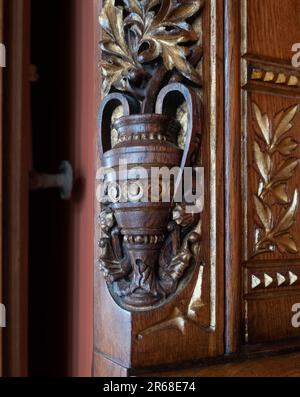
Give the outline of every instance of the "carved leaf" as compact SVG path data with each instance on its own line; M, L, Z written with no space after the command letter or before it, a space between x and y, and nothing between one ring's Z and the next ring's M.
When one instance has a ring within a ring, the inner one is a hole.
M134 63L132 56L125 40L123 25L123 12L121 8L115 6L115 0L106 0L105 4L99 19L101 25L104 30L112 40L112 44L114 45L114 52L115 56L121 57ZM105 43L108 45L108 42Z
M194 68L190 65L186 59L186 55L184 49L170 40L168 42L166 41L162 47L162 53L164 64L167 70L172 70L175 68L185 77L191 80L197 84L201 84L200 77Z
M256 164L261 176L266 184L269 182L269 177L271 169L271 159L268 153L266 153L262 152L258 143L254 141L254 153Z
M132 13L135 13L141 17L143 17L143 2L138 0L123 0L125 4L126 10ZM156 2L157 4L157 1Z
M197 85L201 85L201 78L188 59L191 53L187 44L198 41L198 35L187 21L196 14L202 5L204 1L188 0L181 1L177 0L123 0L123 8L115 5L115 0L106 0L99 20L104 32L103 39L101 46L106 64L101 68L106 72L103 74L106 94L112 85L120 90L136 91L140 97L141 90L145 90L146 84L151 78L155 79L155 68L161 65L153 62L161 58L166 69L170 71L175 70ZM115 65L109 71L109 65ZM151 72L149 63L153 64ZM113 77L113 73L117 73L117 77ZM125 7L126 13L122 12Z
M278 169L274 174L273 178L275 182L280 181L285 181L289 179L293 176L293 173L298 164L299 160L295 158L290 158L288 159L283 161L280 165Z
M272 188L272 192L276 199L280 202L285 204L289 202L289 200L286 189L286 185L284 184L280 184Z
M293 224L295 220L296 211L298 207L298 192L299 191L295 190L292 202L290 206L280 219L276 227L275 232L275 233L279 233L287 231Z
M102 74L104 78L102 86L102 92L104 96L108 94L112 86L113 86L120 90L124 90L128 89L128 82L124 79L126 72L133 66L129 63L124 62L120 63L117 59L114 63L112 63L103 61L100 66L101 66Z
M276 146L278 141L284 134L290 130L293 126L292 122L296 114L299 110L299 105L296 105L289 108L285 111L280 112L278 116L277 116L275 120L278 124L278 125L275 131L272 144L272 148Z
M157 35L148 41L149 49L141 53L138 60L143 63L152 61L162 54L164 64L167 70L171 71L175 68L179 72L185 77L196 84L201 85L201 80L199 75L195 69L189 63L186 58L187 55L185 47L178 44L192 40L194 40L194 36L184 32L180 34Z
M270 122L268 117L267 114L262 114L262 113L258 106L254 103L253 106L255 120L259 128L259 131L261 136L264 140L267 145L271 144L270 143Z
M268 205L263 202L259 197L255 195L254 197L254 201L256 210L256 212L260 220L263 227L267 233L272 229L273 225L273 218L271 210Z
M298 142L290 137L287 137L280 142L277 148L277 149L283 156L287 156L290 155L293 151L297 149L298 145L299 145Z
M184 20L186 20L196 14L202 6L203 5L203 1L198 0L200 1L189 1L185 2L185 4L180 5L171 12L168 19L172 22L176 23L177 22L181 22Z
M287 252L293 254L298 253L298 250L295 242L293 238L289 233L284 233L286 234L281 235L276 238L276 243L282 253Z

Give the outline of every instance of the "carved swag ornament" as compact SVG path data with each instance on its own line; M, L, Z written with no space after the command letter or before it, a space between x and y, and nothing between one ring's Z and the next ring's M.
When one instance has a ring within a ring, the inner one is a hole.
M161 304L187 282L195 268L199 250L200 235L196 231L201 215L186 212L187 203L175 203L174 196L181 185L184 166L194 167L199 154L200 146L201 103L194 88L201 86L201 80L196 68L202 57L202 51L197 34L190 23L201 12L202 1L152 0L126 0L118 2L107 0L99 20L103 30L101 71L103 76L103 98L99 114L99 148L102 164L105 169L103 177L107 202L103 203L100 218L100 225L105 235L100 242L101 251L100 264L113 297L123 308L145 310ZM160 179L155 202L151 201L151 186L145 189L145 180L149 184L152 167L171 169L175 166L180 167L180 172L169 185L172 199L164 203L161 198L163 188L167 181ZM188 111L185 147L182 151L178 145L182 128L175 115L185 105ZM128 172L123 173L119 168L119 159L126 160ZM126 185L127 200L120 200ZM123 117L114 117L121 107ZM117 134L113 145L112 130Z

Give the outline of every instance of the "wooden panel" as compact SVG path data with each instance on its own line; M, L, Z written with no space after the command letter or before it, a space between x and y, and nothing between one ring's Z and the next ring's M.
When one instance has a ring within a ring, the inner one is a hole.
M300 125L299 98L286 98L279 96L250 92L247 99L248 105L248 112L247 141L247 151L244 165L246 169L244 176L247 181L247 200L248 204L247 213L248 217L247 230L245 226L245 260L259 259L264 260L277 260L298 259L300 244L300 215L297 210L298 204L299 171L297 166L300 153L298 145ZM260 119L265 114L265 120L270 126L268 143L264 140L263 129L258 125L256 117ZM270 209L269 218L270 216L271 230L267 232L265 226L260 218L264 215L261 204L267 206L266 210ZM282 233L286 230L292 239L283 234L284 238L274 238L274 244L267 240L270 233ZM280 226L280 221L287 214L287 223ZM295 198L295 209L291 205ZM287 126L291 122L291 129ZM290 217L288 211L291 207ZM278 114L280 119L276 120Z
M202 231L201 254L204 261L203 276L200 271L195 272L188 286L177 294L174 299L157 309L145 312L129 312L119 308L110 295L96 259L95 267L95 354L103 353L114 361L127 368L135 368L168 363L176 363L201 357L217 356L223 353L223 317L224 313L223 296L224 271L223 256L223 230L224 226L223 199L223 77L223 1L206 1L202 19L204 55L203 62L203 78L204 84L202 96L204 104L204 126L202 146L202 163L205 168L205 206L202 219ZM185 326L183 331L176 325L176 321L170 321L179 310L185 315L194 293L202 278L202 298L203 306L197 315L196 324L185 319ZM100 235L98 225L96 231L96 245ZM96 204L96 215L99 215L99 208ZM96 250L96 258L99 257L99 250ZM96 370L95 375L102 374ZM100 7L99 1L96 6Z
M280 0L267 0L263 1L257 0L249 0L248 2L248 53L258 55L261 57L270 57L290 61L291 57L291 49L293 44L299 42L300 8L300 0L286 0L283 2Z
M244 304L244 342L255 343L299 336L300 330L291 326L292 312L292 305L299 301L299 286L300 214L298 210L299 204L299 156L300 104L299 71L291 66L291 47L297 40L300 4L298 0L282 2L276 0L262 2L241 0L241 52L243 56L241 61L242 111L241 159L242 167L242 196L243 208L240 215L243 226L242 248Z

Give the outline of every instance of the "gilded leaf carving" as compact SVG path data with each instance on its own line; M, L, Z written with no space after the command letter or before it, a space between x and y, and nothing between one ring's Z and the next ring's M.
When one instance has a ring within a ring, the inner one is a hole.
M299 106L295 105L285 111L282 111L277 118L277 120L275 117L275 125L278 118L278 122L279 121L276 129L275 130L274 136L271 147L272 149L275 148L278 143L279 139L293 127L292 121L299 110Z
M297 188L294 192L292 197L289 197L287 187L289 181L294 175L300 159L291 155L298 148L299 143L290 136L284 136L293 128L295 116L299 111L299 105L293 106L277 114L272 122L267 114L263 114L259 107L254 102L253 106L254 120L254 128L259 140L254 140L254 155L255 167L260 179L257 193L254 197L254 207L255 207L257 231L254 251L254 255L269 252L273 252L277 248L280 253L290 253L294 254L298 252L298 248L291 233L291 229L295 221L299 202L299 196ZM282 161L278 161L279 157L280 155Z
M279 151L281 155L286 156L290 155L298 146L298 145L297 141L296 141L290 137L287 137L280 142L278 146L278 151Z
M265 113L264 116L258 106L255 104L253 105L254 111L254 113L258 127L258 129L259 133L264 140L267 145L271 144L270 143L270 125L268 116Z
M271 210L269 206L262 201L258 196L254 196L254 199L256 211L259 218L261 222L262 227L264 228L267 233L269 233L272 228L273 224L273 218Z
M291 204L287 210L279 220L279 221L274 231L275 233L279 233L284 232L290 229L293 224L295 220L296 211L298 206L298 192L297 189L294 193L294 196Z
M281 202L285 204L287 204L289 201L289 197L288 197L286 184L280 184L276 186L275 185L272 189L272 192L276 199Z
M256 163L260 173L263 179L266 184L269 182L269 178L271 169L271 159L268 153L263 152L257 142L255 142L254 145L254 151Z
M278 169L274 173L273 179L273 183L275 183L279 181L285 181L289 179L293 176L295 169L298 165L299 160L295 158L288 158L281 162Z
M101 44L103 59L100 66L102 71L104 81L103 86L104 95L108 94L112 88L133 93L137 97L144 100L147 95L147 86L155 79L156 71L164 65L165 71L176 71L196 85L201 85L201 80L199 75L190 59L192 54L191 43L196 43L199 39L198 34L189 22L202 7L202 1L190 0L125 0L117 3L113 0L106 0L99 20L103 30L103 38Z

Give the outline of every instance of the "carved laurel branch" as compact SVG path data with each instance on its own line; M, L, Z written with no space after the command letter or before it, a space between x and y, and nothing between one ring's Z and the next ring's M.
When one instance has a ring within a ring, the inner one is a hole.
M255 255L267 252L272 252L277 248L280 253L297 253L298 249L290 230L295 220L299 200L297 188L291 199L287 192L287 184L294 174L299 162L298 158L292 156L292 153L298 148L299 144L293 137L285 135L292 129L294 119L299 109L299 105L295 105L277 114L272 124L267 114L263 114L257 105L253 103L254 121L254 127L256 134L259 139L254 142L254 155L256 170L259 174L260 180L257 193L254 197L254 202L257 218L257 225L260 231L255 244L254 253ZM275 156L280 156L281 162L275 161ZM282 208L278 216L278 208Z
M196 85L201 85L201 79L193 65L201 60L194 54L199 52L199 44L192 50L189 43L196 43L199 39L197 33L187 21L201 9L203 2L198 0L125 0L118 2L114 0L106 0L99 20L103 30L103 39L101 43L102 54L102 61L100 65L103 77L103 96L107 95L112 88L131 93L140 99L146 98L148 92L147 87L160 86L161 81L165 79L165 71L176 71Z

